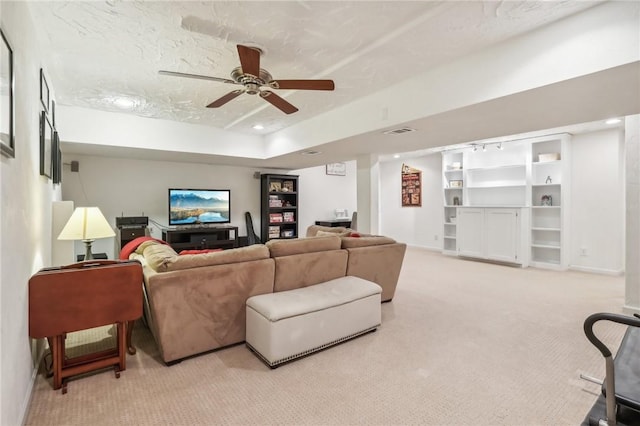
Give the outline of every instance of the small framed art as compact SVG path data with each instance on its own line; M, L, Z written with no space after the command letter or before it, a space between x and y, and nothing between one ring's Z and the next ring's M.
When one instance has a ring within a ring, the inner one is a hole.
M47 114L51 109L50 104L50 98L49 87L45 77L43 69L41 67L40 72L40 98L43 108Z
M13 158L15 157L15 108L14 85L14 71L13 52L9 43L4 33L0 28L0 87L7 90L0 98L0 150L3 155Z
M40 118L40 174L49 178L53 178L53 129L45 111L42 111Z
M326 174L329 175L345 176L346 174L346 163L340 162L336 163L334 163L326 164Z

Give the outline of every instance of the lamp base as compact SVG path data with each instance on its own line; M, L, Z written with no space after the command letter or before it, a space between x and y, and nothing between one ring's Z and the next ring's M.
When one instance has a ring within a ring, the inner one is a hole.
M91 246L94 240L83 240L83 242L85 245L85 254L84 259L85 261L90 260L94 260L93 255L91 250Z

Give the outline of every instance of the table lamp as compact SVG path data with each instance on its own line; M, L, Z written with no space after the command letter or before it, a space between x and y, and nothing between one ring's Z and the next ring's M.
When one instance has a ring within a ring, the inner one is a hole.
M91 245L95 239L111 237L115 236L115 233L98 207L77 207L58 236L58 240L82 240L85 245L85 255L84 260L90 260L94 258L91 251Z

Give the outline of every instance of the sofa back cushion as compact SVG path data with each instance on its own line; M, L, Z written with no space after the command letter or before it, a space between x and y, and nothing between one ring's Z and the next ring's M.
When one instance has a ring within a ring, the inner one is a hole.
M328 251L326 250L336 250L341 248L341 241L339 237L335 236L324 236L326 237L292 239L288 240L280 240L276 239L268 241L266 244L270 252L271 257L276 257L289 256L299 254Z
M343 235L352 231L345 227L332 227L317 225L310 225L307 229L306 233L306 237L312 237L319 236L318 231L323 235L330 233L338 235Z
M350 248L363 247L374 246L378 245L393 244L397 242L393 239L388 237L382 236L365 236L363 235L359 237L352 237L346 236L341 239L342 243L341 247L345 249Z
M173 271L201 267L217 265L238 263L269 258L269 251L262 243L250 246L227 250L199 254L176 256L166 262L166 271Z

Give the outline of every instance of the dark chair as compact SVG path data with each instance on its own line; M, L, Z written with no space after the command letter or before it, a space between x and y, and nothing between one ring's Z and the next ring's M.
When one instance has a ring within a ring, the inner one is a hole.
M247 231L248 245L258 244L262 243L260 239L257 234L255 234L252 221L252 217L250 213L251 212L245 212L245 218Z

